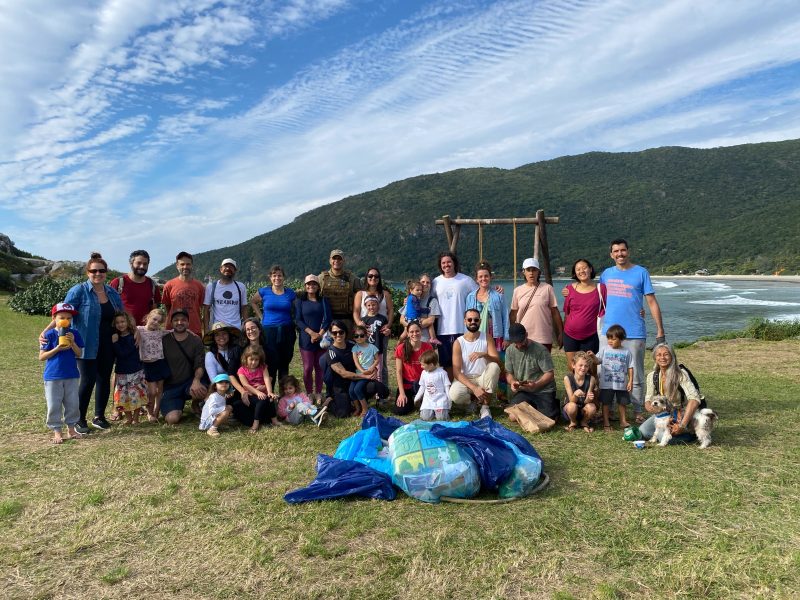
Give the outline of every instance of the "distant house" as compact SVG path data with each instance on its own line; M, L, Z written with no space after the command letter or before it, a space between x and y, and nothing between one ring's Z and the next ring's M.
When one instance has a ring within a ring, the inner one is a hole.
M695 275L700 276L707 276L709 275L709 271L708 270L703 268L704 269L700 269L695 272Z
M555 272L557 276L561 276L566 275L566 267L564 266L560 266L556 267Z

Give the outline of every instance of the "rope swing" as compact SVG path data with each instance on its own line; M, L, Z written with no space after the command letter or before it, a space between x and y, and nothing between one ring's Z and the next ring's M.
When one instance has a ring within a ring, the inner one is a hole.
M478 225L478 231L479 253L479 263L483 262L483 234L482 225L480 222Z
M518 287L517 286L518 269L517 266L517 227L516 218L512 218L513 230L513 254L514 276L514 288Z

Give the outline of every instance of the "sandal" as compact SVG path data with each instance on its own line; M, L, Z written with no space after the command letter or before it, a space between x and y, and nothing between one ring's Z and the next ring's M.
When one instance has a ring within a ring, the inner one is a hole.
M564 430L568 432L570 432L574 431L577 427L579 425L571 423L570 424L564 427Z
M612 433L614 428L609 425L604 425L603 428L604 432L608 433Z
M594 428L587 424L582 424L581 426L586 433L592 433L594 432Z
M644 423L646 419L641 413L637 413L635 417L635 424L640 425Z

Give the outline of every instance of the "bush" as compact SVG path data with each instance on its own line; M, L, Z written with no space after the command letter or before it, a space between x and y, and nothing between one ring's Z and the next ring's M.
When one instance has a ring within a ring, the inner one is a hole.
M80 276L63 279L42 278L23 291L17 293L11 298L9 305L12 310L26 314L49 315L53 305L63 300L68 290L75 285L83 282L86 277Z
M767 341L779 341L800 336L800 321L796 320L792 321L784 321L770 320L763 318L752 318L744 330L727 331L721 332L713 336L700 337L698 341L714 341L746 338L747 339L755 339Z
M11 276L11 272L7 269L3 268L0 268L0 290L15 291L16 286Z

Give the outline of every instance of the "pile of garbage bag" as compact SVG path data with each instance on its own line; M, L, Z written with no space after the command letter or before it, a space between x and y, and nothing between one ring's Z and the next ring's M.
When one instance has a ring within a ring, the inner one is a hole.
M418 420L407 424L395 418L382 416L373 408L363 417L361 430L341 442L333 457L319 453L317 460L317 477L310 485L287 493L283 498L290 503L355 496L392 500L396 497L396 486L410 496L425 502L435 503L444 498L469 499L478 495L482 490L496 492L500 499L524 498L536 489L543 474L543 461L533 446L523 437L488 418L467 422L429 422Z

